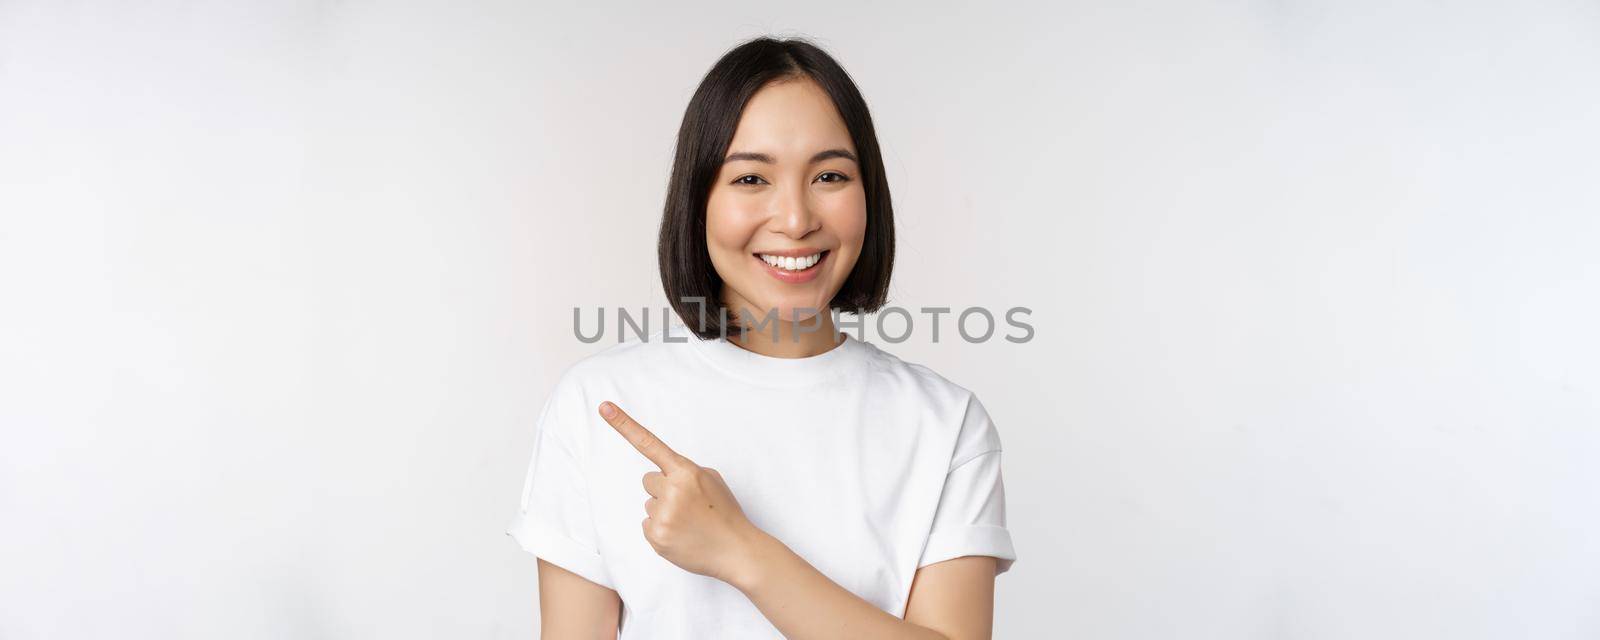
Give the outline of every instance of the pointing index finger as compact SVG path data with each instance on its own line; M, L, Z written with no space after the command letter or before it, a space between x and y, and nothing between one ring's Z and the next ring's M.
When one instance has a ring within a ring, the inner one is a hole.
M665 472L681 468L688 460L673 450L651 432L634 420L612 402L603 402L599 409L601 415L609 424L643 455Z

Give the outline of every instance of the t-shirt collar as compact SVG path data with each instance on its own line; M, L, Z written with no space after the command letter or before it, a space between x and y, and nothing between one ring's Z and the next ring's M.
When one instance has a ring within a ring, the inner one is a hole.
M721 337L703 339L690 332L685 331L692 347L713 365L732 376L759 386L774 386L789 387L804 386L830 380L850 370L852 364L860 361L867 346L847 332L840 332L843 341L824 353L802 358L783 358L759 354L732 343Z

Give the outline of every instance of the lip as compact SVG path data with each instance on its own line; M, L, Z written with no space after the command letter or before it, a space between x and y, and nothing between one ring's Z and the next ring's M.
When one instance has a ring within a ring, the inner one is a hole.
M808 256L827 251L826 249L818 248L796 248L798 249L768 250L754 252L754 254L762 254L787 257L799 257Z
M755 253L751 253L751 258L770 275L781 282L792 284L800 284L808 282L816 278L820 274L820 269L829 258L832 250L821 250L821 255L817 263L806 270L797 272L783 270L768 264ZM812 249L801 249L799 250L765 251L759 253L769 255L791 257L798 257L816 254L820 250Z

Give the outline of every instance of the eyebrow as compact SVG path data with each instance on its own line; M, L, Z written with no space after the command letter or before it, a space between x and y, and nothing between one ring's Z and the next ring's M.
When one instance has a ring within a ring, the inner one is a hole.
M755 152L735 152L728 155L724 160L724 164L736 161L754 161L769 164L777 164L771 155ZM859 163L855 155L846 149L836 148L818 152L810 158L809 163L813 164L832 158L844 158Z

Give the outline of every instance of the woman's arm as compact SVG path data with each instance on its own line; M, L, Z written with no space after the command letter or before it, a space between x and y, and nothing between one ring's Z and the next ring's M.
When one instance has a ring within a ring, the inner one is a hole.
M600 406L600 414L643 455L662 470L647 472L641 481L650 497L644 504L647 517L640 524L646 540L658 554L684 570L722 580L742 591L788 640L832 639L842 637L869 637L877 639L962 640L989 638L996 559L984 556L959 558L931 565L916 572L906 620L895 617L833 582L776 538L750 522L718 470L700 466L675 451L609 401Z
M921 567L915 574L905 617L907 621L938 630L952 640L987 639L992 638L994 590L998 560L991 556L964 556Z
M757 529L741 569L729 575L726 580L745 594L788 640L852 637L931 640L988 640L991 636L996 558L985 556L967 556L929 565L916 572L904 621L897 618L838 585L774 537Z
M539 604L541 616L541 638L549 640L590 640L594 639L615 640L618 634L621 600L616 592L538 558Z

